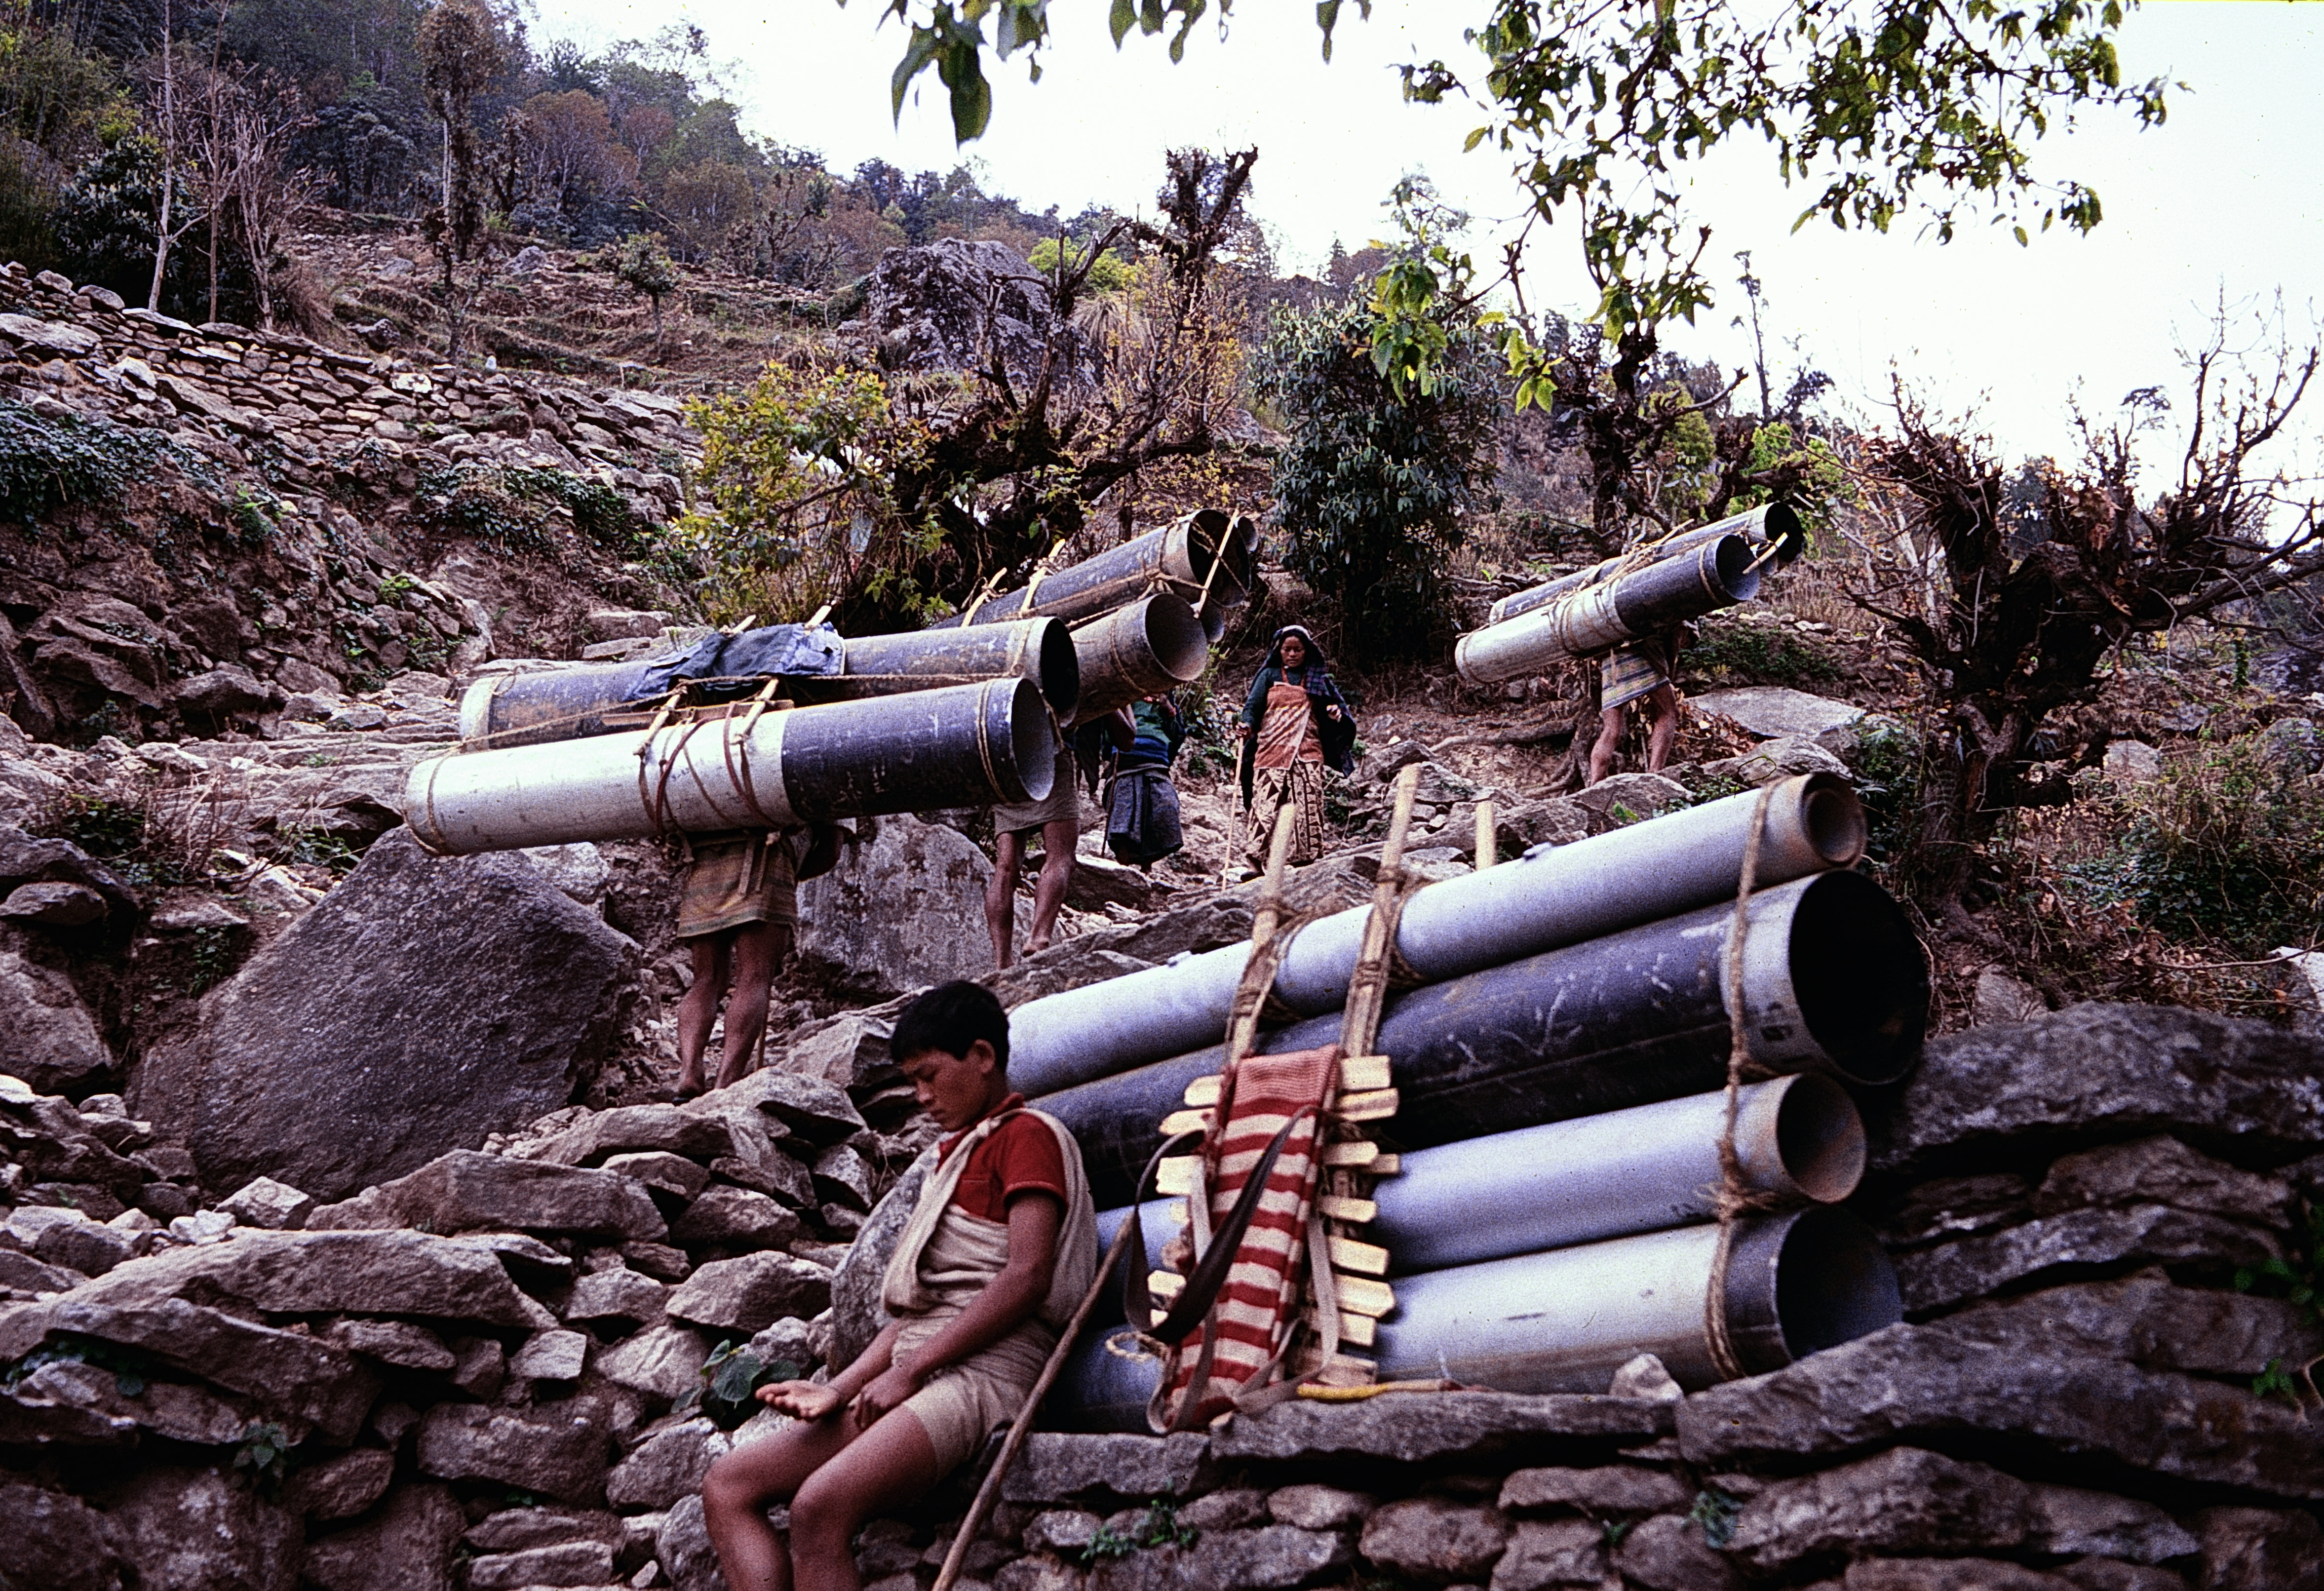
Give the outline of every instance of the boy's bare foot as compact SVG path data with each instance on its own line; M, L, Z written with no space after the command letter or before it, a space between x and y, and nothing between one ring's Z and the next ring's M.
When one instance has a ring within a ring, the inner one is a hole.
M681 1073L674 1091L677 1101L683 1102L698 1097L706 1091L703 1078L698 1074L691 1075Z

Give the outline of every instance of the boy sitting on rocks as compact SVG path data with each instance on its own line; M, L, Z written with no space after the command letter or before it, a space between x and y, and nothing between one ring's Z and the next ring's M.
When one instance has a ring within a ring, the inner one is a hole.
M826 1384L795 1381L760 1388L759 1399L800 1422L718 1459L704 1482L706 1522L732 1591L856 1591L852 1538L870 1517L915 1503L973 1453L992 1428L1013 1419L1095 1272L1095 1219L1078 1146L1062 1123L1026 1106L1007 1083L1008 1019L992 993L974 984L954 981L922 994L897 1021L890 1054L916 1086L920 1105L947 1133L883 1277L882 1303L896 1317L855 1362ZM788 1549L765 1519L768 1504L789 1502Z

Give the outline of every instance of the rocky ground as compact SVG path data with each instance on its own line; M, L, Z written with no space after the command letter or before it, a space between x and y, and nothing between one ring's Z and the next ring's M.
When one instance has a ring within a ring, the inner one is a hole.
M739 1086L677 1105L672 1011L690 973L672 938L674 860L645 843L431 858L399 826L410 768L456 741L458 689L492 669L652 646L680 616L632 531L679 510L693 439L666 394L551 377L441 368L399 351L394 240L333 245L377 347L364 352L143 316L62 281L0 272L0 420L41 470L0 468L14 517L0 526L0 1488L12 1517L0 1585L114 1591L719 1586L696 1494L711 1459L780 1425L733 1396L752 1374L843 1359L877 1327L872 1286L934 1134L886 1054L890 1022L913 992L947 976L985 977L1010 1005L1249 937L1225 743L1210 721L1181 764L1187 850L1145 872L1107 861L1092 803L1058 944L996 975L982 921L990 838L974 813L867 819L835 874L803 889L800 957L781 983L764 1067ZM1601 1395L1399 1394L1351 1406L1301 1403L1170 1439L1041 1432L1012 1468L964 1583L1007 1591L1195 1586L2139 1591L2324 1586L2316 1283L2324 1117L2311 1031L2167 1007L2050 1004L2000 966L1942 968L1947 1026L1909 1084L1867 1099L1874 1170L1854 1202L1895 1257L1908 1322L1775 1373L1688 1396L1643 1367ZM1674 765L1560 794L1561 704L1537 692L1474 697L1434 676L1374 682L1360 767L1330 796L1339 849L1291 881L1303 911L1368 900L1393 775L1421 763L1416 865L1436 878L1471 868L1482 800L1504 857L1801 771L1865 777L1864 745L1910 689L1898 662L1805 580L1705 641ZM2190 638L2180 667L2110 681L2126 782L2204 735L2264 731L2300 752L2298 704L2245 684ZM932 1581L973 1475L859 1541L866 1582L911 1591ZM486 306L524 336L525 292L576 294L609 348L637 342L644 310L563 257L531 261ZM1225 698L1302 595L1278 573L1213 676ZM1720 662L1787 649L1814 694ZM742 357L724 341L694 351L701 373Z

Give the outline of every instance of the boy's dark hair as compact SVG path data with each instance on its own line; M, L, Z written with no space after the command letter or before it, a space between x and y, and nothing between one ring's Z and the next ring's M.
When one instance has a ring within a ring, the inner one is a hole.
M993 992L973 982L957 980L938 985L919 996L900 1014L892 1031L890 1044L891 1059L900 1063L934 1049L962 1059L980 1038L989 1043L1003 1073L1009 1061L1009 1019Z

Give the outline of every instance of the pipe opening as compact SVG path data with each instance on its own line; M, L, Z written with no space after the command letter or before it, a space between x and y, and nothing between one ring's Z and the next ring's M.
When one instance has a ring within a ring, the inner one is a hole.
M1803 1211L1784 1234L1775 1263L1776 1310L1784 1347L1791 1361L1866 1337L1903 1319L1901 1298L1894 1268L1869 1226L1844 1209L1824 1207Z
M1059 621L1047 621L1041 627L1037 664L1039 689L1050 709L1061 722L1072 722L1080 693L1080 671L1078 658L1069 626Z
M1785 1175L1806 1197L1820 1204L1835 1204L1854 1193L1861 1179L1867 1161L1866 1138L1861 1118L1851 1098L1833 1081L1812 1074L1789 1078L1777 1109L1775 1133L1778 1159Z
M1145 604L1143 629L1146 646L1159 667L1179 684L1199 678L1208 660L1209 635L1194 610L1182 601L1163 600L1160 595Z
M1055 782L1056 741L1047 707L1043 702L1040 691L1031 680L1020 679L999 682L1009 689L1008 726L1014 770L1029 802L1045 800Z
M1860 798L1836 775L1822 773L1811 776L1802 813L1802 826L1814 855L1834 867L1850 867L1863 856L1869 835Z
M1790 975L1799 1010L1819 1048L1846 1078L1863 1084L1885 1084L1901 1078L1917 1059L1925 1032L1930 996L1926 958L1902 908L1880 886L1853 872L1831 872L1816 876L1802 893L1793 915L1788 950Z
M1757 555L1748 541L1741 536L1721 536L1714 545L1714 565L1719 583L1737 603L1755 599L1761 582L1761 573L1752 567Z
M1796 512L1784 503L1778 501L1768 504L1762 525L1767 541L1775 546L1778 564L1787 565L1796 560L1804 550L1806 540L1804 527Z
M1207 582L1213 593L1231 583L1248 594L1255 573L1258 537L1255 523L1247 516L1230 516L1222 510L1205 509L1190 515L1187 526L1187 564L1196 582ZM1210 578L1213 565L1222 560L1224 565L1216 580Z

